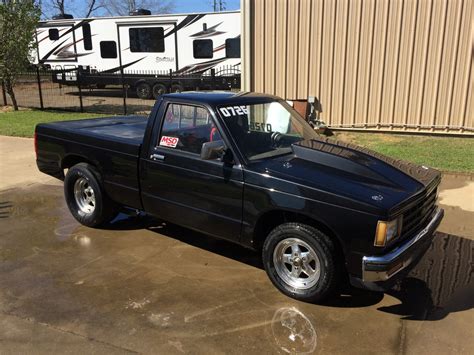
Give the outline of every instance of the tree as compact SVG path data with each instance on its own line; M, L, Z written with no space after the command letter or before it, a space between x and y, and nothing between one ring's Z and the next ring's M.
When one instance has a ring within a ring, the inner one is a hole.
M26 68L30 51L34 45L33 39L34 33L40 17L40 6L31 0L3 0L0 6L0 78L3 82L6 90L12 101L15 110L19 110L14 92L14 85L19 73Z
M76 18L87 18L93 16L128 16L130 11L140 8L148 9L154 14L171 13L174 9L174 0L163 0L159 1L153 0L66 0L41 0L42 10L42 19L49 19L56 15L72 14Z
M174 4L172 0L165 1L147 0L100 0L105 11L108 15L113 16L128 16L131 11L142 8L150 10L154 14L163 14L172 12L174 9Z
M58 12L55 14L63 16L65 15L65 8L64 4L65 0L53 0L52 3L52 7Z
M92 13L101 8L103 8L103 4L100 4L98 1L94 0L88 0L87 6L86 13L84 17L87 18L91 16L92 14Z

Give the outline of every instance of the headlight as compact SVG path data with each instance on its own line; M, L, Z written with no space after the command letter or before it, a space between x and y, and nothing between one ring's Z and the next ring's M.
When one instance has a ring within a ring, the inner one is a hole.
M374 244L376 246L382 247L386 245L394 239L400 235L402 227L402 215L400 217L391 221L385 222L387 221L378 221L377 227Z

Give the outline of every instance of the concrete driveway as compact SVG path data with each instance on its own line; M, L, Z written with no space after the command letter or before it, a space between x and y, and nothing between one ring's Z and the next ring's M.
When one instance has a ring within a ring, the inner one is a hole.
M407 279L388 293L374 293L349 289L345 294L322 305L305 304L285 297L273 287L262 269L258 255L237 246L143 216L121 216L106 229L99 230L82 227L71 217L64 203L61 182L36 172L32 140L0 137L0 354L19 353L164 353L168 354L251 353L406 353L421 354L472 353L474 346L472 325L474 321L474 183L469 176L444 176L440 200L447 214L429 251Z

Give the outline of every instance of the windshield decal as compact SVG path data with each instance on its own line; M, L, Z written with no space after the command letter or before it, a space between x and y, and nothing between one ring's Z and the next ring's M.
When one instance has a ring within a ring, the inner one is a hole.
M222 114L224 117L239 116L243 116L248 114L248 110L247 106L243 105L241 106L232 106L222 107L219 109Z
M268 123L250 122L249 127L251 131L271 132L273 132L272 129L272 125Z

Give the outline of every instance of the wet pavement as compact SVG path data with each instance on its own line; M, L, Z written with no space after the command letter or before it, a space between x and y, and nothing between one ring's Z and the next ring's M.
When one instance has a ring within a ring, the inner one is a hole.
M445 176L440 198L447 213L430 249L420 263L402 283L387 293L375 293L348 288L344 294L321 305L305 304L284 296L273 287L262 268L259 255L224 241L214 239L143 215L123 214L105 229L97 230L81 226L69 214L62 195L62 185L54 180L22 186L12 184L0 190L0 354L21 353L162 353L171 354L248 353L252 354L321 353L415 353L419 354L474 353L474 218L474 211L470 211L473 183L471 176Z
M474 319L474 242L472 238L439 232L427 254L408 279L386 294L347 289L347 293L322 305L305 304L285 297L273 287L262 269L258 255L237 246L144 216L122 215L106 229L96 230L79 225L70 215L65 205L60 185L37 184L26 188L12 188L0 192L0 353L68 351L75 353L132 352L156 353L309 353L313 352L400 353L472 353L474 346L472 326Z

